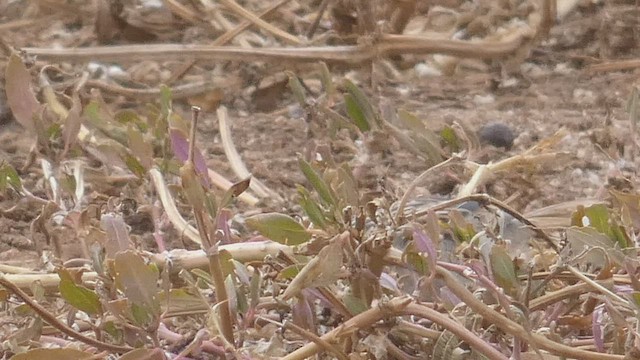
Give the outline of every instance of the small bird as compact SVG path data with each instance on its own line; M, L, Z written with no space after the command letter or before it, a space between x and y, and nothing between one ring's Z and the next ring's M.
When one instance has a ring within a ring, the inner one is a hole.
M481 128L478 133L481 143L487 143L496 147L501 147L510 150L516 137L515 133L512 128L505 124L497 122L493 122L486 125Z

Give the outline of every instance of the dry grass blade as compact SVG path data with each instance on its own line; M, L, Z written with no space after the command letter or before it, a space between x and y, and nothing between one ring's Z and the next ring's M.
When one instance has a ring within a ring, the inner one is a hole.
M205 20L196 13L187 7L178 2L174 0L163 0L164 3L171 12L177 16L189 22L194 23L201 23Z
M228 113L226 107L220 106L217 110L217 116L222 144L226 155L233 170L239 178L243 179L248 178L252 178L249 187L259 196L263 198L271 198L277 201L282 201L283 199L276 193L265 185L259 180L252 176L246 167L235 147L231 134L228 118Z
M317 62L358 64L387 56L411 54L443 54L461 57L488 59L504 57L518 50L528 36L521 35L501 42L474 42L434 39L401 35L382 35L379 43L365 46L357 45L290 48L286 47L258 48L227 47L199 45L163 44L158 45L148 44L143 47L136 45L128 45L67 49L58 49L26 47L21 50L32 56L36 56L44 60L59 61L83 61L98 60L107 61L158 60L180 60L186 57L200 61L220 61L224 60L249 62L254 61L263 61L278 63L285 61L298 62Z
M155 168L149 169L149 174L162 203L164 209L171 222L176 229L190 240L198 244L202 245L202 240L201 240L197 230L188 223L180 214L177 208L169 190L160 171Z
M296 37L284 31L279 29L272 25L266 22L259 17L245 9L233 0L220 0L220 3L227 7L238 15L254 23L258 27L293 45L300 45L302 42Z
M254 22L246 20L235 28L228 31L214 40L211 45L217 46L221 46L226 44L230 41L235 37L244 31L252 26ZM262 12L257 16L260 18L265 18L273 14L277 10L284 5L291 1L289 0L282 0L277 3L271 6L267 9Z

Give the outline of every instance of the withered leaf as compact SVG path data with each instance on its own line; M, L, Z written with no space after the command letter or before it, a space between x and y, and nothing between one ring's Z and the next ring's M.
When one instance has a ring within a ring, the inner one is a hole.
M333 283L341 277L342 273L343 258L341 241L333 241L321 250L316 257L312 258L302 269L291 282L283 294L283 299L287 300L292 298L301 292L304 288L324 286Z
M41 106L36 98L32 89L31 82L31 77L28 70L18 55L12 54L7 65L5 73L5 89L7 97L7 102L16 120L26 129L30 131L34 131L34 124L33 117Z

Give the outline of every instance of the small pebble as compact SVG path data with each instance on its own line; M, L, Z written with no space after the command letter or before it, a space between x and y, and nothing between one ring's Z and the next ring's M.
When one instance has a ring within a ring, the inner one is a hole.
M517 137L511 127L502 123L491 123L484 126L479 130L478 134L481 142L490 144L496 147L500 147L504 148L508 150L512 147L514 140Z

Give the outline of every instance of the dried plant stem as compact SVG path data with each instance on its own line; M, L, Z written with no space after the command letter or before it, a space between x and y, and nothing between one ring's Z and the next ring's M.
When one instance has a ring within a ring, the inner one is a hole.
M235 260L245 263L255 261L261 261L268 255L275 257L278 253L283 252L293 256L293 249L285 245L270 241L264 241L262 242L249 242L223 245L219 246L219 250L228 251ZM163 269L168 259L173 263L172 272L177 273L183 269L205 268L209 265L206 253L202 250L187 251L182 249L177 249L159 254L153 253L147 254L151 260L159 269ZM58 274L41 273L31 272L33 273L9 274L3 276L9 281L25 291L29 291L34 281L38 281L47 291L56 291L60 281ZM83 272L82 277L83 283L94 282L98 279L98 275L94 272ZM87 286L91 287L88 283Z
M393 314L399 314L413 301L408 297L399 297L391 300L387 303L383 305L369 309L361 313L346 321L340 326L334 329L321 337L322 340L330 343L340 336L347 336L362 329L367 328L379 321ZM302 360L314 355L323 350L317 343L312 342L283 357L282 360Z
M395 223L399 225L401 220L404 215L404 209L409 199L416 187L417 187L421 184L430 176L435 172L447 166L451 165L460 160L460 158L454 156L426 170L411 182L400 201L397 212L395 215Z
M337 348L328 342L324 340L318 336L296 325L290 321L284 321L284 328L294 332L299 335L308 340L316 344L320 347L325 351L334 354L338 359L343 360L349 360L346 354L345 354Z
M220 309L219 313L220 319L220 330L225 340L231 344L235 343L234 338L233 325L221 263L218 246L214 241L211 232L216 230L210 227L211 221L206 212L204 206L204 199L198 197L204 194L204 190L198 180L195 170L194 158L195 150L195 137L200 108L194 106L192 109L192 120L190 132L190 137L188 157L187 161L180 170L183 190L192 207L201 241L202 246L206 253L208 259L209 269L216 296L216 302Z
M330 0L322 0L321 4L320 4L316 15L306 35L307 39L312 39L317 29L321 19L323 16L329 4Z
M605 287L600 284L596 281L587 277L584 274L574 267L569 265L567 269L579 279L590 286L591 288L596 290L621 304L626 304L629 302L622 298Z
M417 211L415 214L416 217L424 216L430 211L437 211L452 207L470 201L475 201L483 205L490 204L496 206L510 215L525 225L529 226L538 236L544 240L557 252L559 251L558 247L548 235L543 230L517 211L506 204L486 194L475 194L443 202L424 210Z
M259 17L245 9L233 0L219 0L220 4L221 3L236 13L240 16L243 17L249 21L253 22L256 26L293 45L300 45L302 42L296 37L284 31L279 29L263 20Z
M589 73L602 72L610 72L627 70L631 70L640 67L640 59L631 59L629 60L624 60L610 61L592 65L588 66L585 70Z
M33 300L23 291L4 276L0 276L0 284L23 301L30 307L46 322L61 332L70 337L101 350L117 353L124 353L133 350L132 348L126 346L122 346L105 343L96 339L88 337L80 333L58 320L55 315L52 314Z
M224 151L235 174L241 179L252 177L249 187L257 195L263 198L271 198L279 202L284 201L277 193L266 186L258 179L254 178L245 165L240 155L235 147L231 133L228 118L228 113L225 106L220 106L217 110L216 114L218 119L220 135Z
M180 214L176 206L172 196L168 188L160 171L156 168L151 168L149 172L150 177L159 196L164 209L169 219L175 228L183 235L190 240L198 244L202 244L198 231L189 224ZM213 183L226 190L233 184L211 170L209 170L209 176ZM245 192L241 194L238 198L248 204L254 206L260 201ZM223 178L228 183L221 183Z
M593 352L571 347L563 344L558 343L538 334L532 333L517 323L505 317L482 302L474 297L472 293L446 270L442 267L438 265L437 270L438 276L443 278L448 288L464 303L487 321L496 325L497 327L510 334L526 341L536 348L543 349L553 354L570 358L589 360L624 360L626 356L620 355L608 354Z
M142 100L152 100L157 99L160 95L162 90L158 87L150 88L132 88L124 87L120 85L100 80L95 80L87 80L85 86L93 88L97 88L109 93ZM171 95L173 100L191 97L210 91L214 90L220 87L220 85L211 80L206 80L178 85L171 87Z
M230 189L233 184L232 182L228 180L218 173L208 168L208 174L209 178L214 185L221 189L226 191L226 190ZM256 206L260 200L248 192L246 191L238 195L238 199L248 205L252 206Z
M380 42L370 45L356 45L294 48L292 47L250 48L198 45L168 44L157 44L110 46L64 49L26 47L21 49L29 55L43 60L56 61L137 61L145 59L179 60L188 57L195 60L212 61L228 60L249 62L260 61L280 63L284 61L303 62L316 62L320 61L353 64L369 62L382 56L388 56L408 54L433 54L437 53L462 57L483 59L500 58L517 51L530 34L519 34L502 42L472 42L453 40L446 40L404 35L381 35Z
M475 350L487 357L491 359L501 359L506 360L509 358L485 341L459 323L450 318L446 315L439 312L431 308L418 304L412 303L407 306L402 313L404 315L412 315L428 319L450 331L463 341L471 346Z
M158 168L153 168L149 170L149 172L152 181L159 196L164 209L169 219L175 228L182 234L192 241L198 244L202 244L202 241L196 229L191 226L180 214L177 208L169 190L165 183L161 173Z
M254 25L254 21L245 20L233 29L229 30L222 35L215 39L211 44L215 46L220 46L226 44L239 34L246 30L253 25ZM265 18L271 15L282 6L291 1L289 0L281 0L281 1L273 5L266 9L258 15L258 18Z
M529 311L531 312L544 309L549 306L565 299L583 294L587 292L592 288L590 285L583 283L576 283L578 284L571 285L564 287L559 290L548 293L541 296L537 298L530 300L529 305Z

